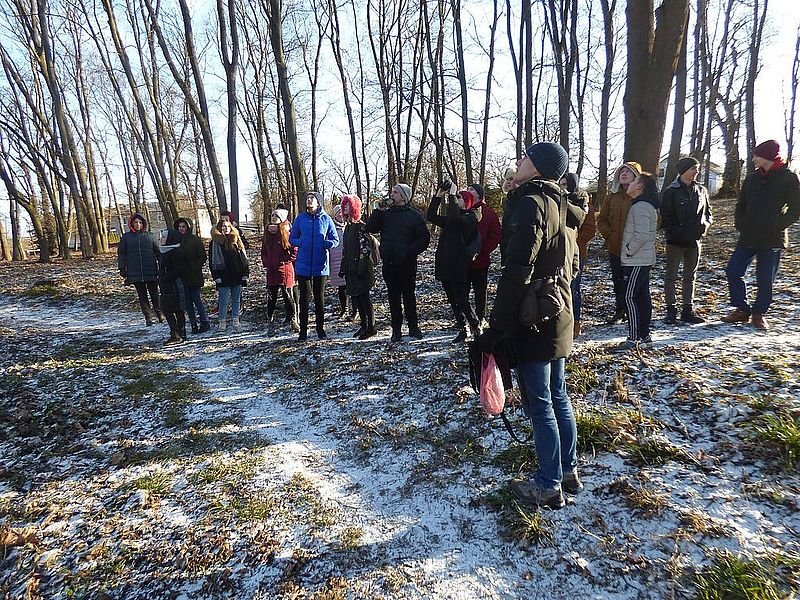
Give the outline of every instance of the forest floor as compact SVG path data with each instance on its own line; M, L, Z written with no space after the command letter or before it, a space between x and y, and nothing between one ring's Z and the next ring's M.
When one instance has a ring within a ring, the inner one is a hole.
M453 334L441 287L432 279L433 249L423 255L418 293L426 338L390 345L382 284L374 292L382 332L366 342L351 337L357 325L330 318L327 341L300 342L288 331L265 335L263 273L254 266L242 333L193 335L186 344L164 348L166 326L144 327L132 289L121 286L112 257L45 264L0 264L0 596L7 598L692 598L789 598L800 589L800 262L795 249L784 253L768 333L718 321L728 309L724 267L734 243L730 200L715 202L715 219L702 260L697 304L710 321L702 326L663 326L662 264L653 272L655 347L617 355L609 350L626 336L625 326L606 326L612 295L600 240L594 240L585 281L586 328L568 362L568 386L578 416L580 471L587 488L561 511L532 512L514 502L507 483L514 477L531 475L537 460L531 447L512 442L498 419L484 416L468 381L464 347L450 344ZM516 408L511 415L521 432L529 429Z

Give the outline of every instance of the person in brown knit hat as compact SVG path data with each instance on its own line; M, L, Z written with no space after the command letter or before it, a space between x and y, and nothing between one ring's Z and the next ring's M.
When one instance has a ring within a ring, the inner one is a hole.
M752 161L757 169L745 178L735 209L735 226L739 234L738 243L727 264L726 273L729 290L730 303L735 309L721 320L728 323L751 323L757 330L768 330L768 325L765 316L771 304L773 296L773 286L778 270L782 250L788 247L787 228L800 218L800 186L797 175L791 171L780 155L780 148L776 140L768 140L755 147ZM748 302L744 276L754 258L756 262L756 274L757 292L753 304Z

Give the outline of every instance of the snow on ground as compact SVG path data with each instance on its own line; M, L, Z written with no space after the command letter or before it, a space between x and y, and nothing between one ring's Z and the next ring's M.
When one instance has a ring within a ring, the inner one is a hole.
M390 346L387 328L366 343L352 339L353 324L331 320L328 341L300 343L286 330L269 339L263 331L263 304L257 282L248 291L244 332L197 336L179 347L162 347L166 326L145 328L132 308L132 290L117 286L112 260L0 267L0 412L0 537L3 541L0 588L5 597L223 598L476 598L632 598L693 597L696 576L712 569L723 556L737 556L767 570L779 597L798 585L800 479L780 447L757 432L769 429L765 414L799 422L798 255L790 251L784 259L769 334L713 321L725 310L724 263L731 233L722 207L716 237L708 245L699 287L700 305L711 319L708 325L666 327L657 322L653 349L616 355L608 350L625 336L625 328L602 326L610 292L597 241L585 282L588 326L569 363L569 386L578 414L584 491L560 511L530 512L515 504L506 485L513 476L529 476L536 461L531 448L512 443L499 421L483 417L468 383L463 348L453 346L442 292L430 278L432 251L421 268L420 296L427 338ZM652 282L657 318L661 316L660 271ZM519 431L527 431L518 411L512 412ZM378 288L379 320L387 317Z

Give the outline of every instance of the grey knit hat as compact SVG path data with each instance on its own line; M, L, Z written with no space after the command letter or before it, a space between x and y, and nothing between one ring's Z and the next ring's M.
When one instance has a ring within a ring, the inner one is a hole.
M700 167L699 161L693 157L687 156L679 159L676 164L676 169L679 175L683 175L686 171L694 167Z
M547 142L540 142L532 145L526 149L526 154L530 159L543 179L559 181L567 171L569 161L567 153L563 147L557 143Z
M323 196L320 192L316 191L311 191L307 192L306 197L310 196L314 196L317 200L319 205L322 206L323 204Z
M400 195L404 198L406 203L410 203L412 195L412 190L410 186L406 184L402 183L397 183L393 189L397 190Z

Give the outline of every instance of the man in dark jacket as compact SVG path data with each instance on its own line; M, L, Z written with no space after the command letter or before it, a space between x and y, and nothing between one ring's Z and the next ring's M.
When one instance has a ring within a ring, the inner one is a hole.
M692 324L702 323L706 320L695 312L693 302L696 276L701 252L701 239L707 232L713 220L707 190L696 181L700 164L694 157L683 157L677 163L678 176L662 193L660 213L662 226L666 239L666 267L664 279L664 294L667 313L664 323L675 324L678 318L675 289L679 266L683 262L682 299L683 306L680 316L681 321Z
M138 213L133 213L128 220L129 231L123 235L118 246L118 267L120 275L124 280L126 284L131 284L135 287L140 305L148 326L152 325L157 322L163 322L158 289L158 259L160 252L158 240L148 230L148 223L144 216Z
M480 238L480 250L478 255L468 268L468 277L470 286L474 294L475 306L475 311L479 321L484 322L486 314L488 276L491 259L491 255L500 243L502 231L500 221L496 212L486 203L484 187L477 183L471 183L467 189L476 193L479 199L475 209L479 215L478 224L478 231Z
M175 222L176 229L181 235L181 256L183 263L183 272L181 278L185 287L186 297L186 308L191 326L191 332L195 334L210 331L210 326L205 305L201 295L201 290L204 283L203 266L208 258L204 245L198 236L193 234L193 223L189 218L180 217ZM199 326L196 318L199 313Z
M532 481L513 480L510 488L520 501L536 506L563 507L565 503L562 490L577 494L582 488L577 472L577 436L575 420L565 383L565 360L572 347L573 320L570 287L577 250L575 232L566 232L566 199L558 184L568 165L567 153L559 144L538 143L529 147L524 158L520 160L514 182L517 187L508 196L503 217L503 234L501 244L502 270L490 319L490 328L479 339L482 351L505 350L516 370L526 415L532 420L538 468ZM520 321L520 308L531 281L555 277L557 290L565 306L555 317L531 327L524 327Z
M744 181L735 209L735 226L740 235L736 248L730 258L726 270L731 305L736 308L721 320L728 323L751 322L754 327L761 330L768 330L768 325L765 316L772 301L774 280L777 274L782 249L788 247L787 228L800 218L800 186L797 175L790 171L785 161L781 158L779 145L774 139L755 146L753 160L756 169ZM751 306L748 302L744 275L755 257L757 289L755 301Z
M417 257L429 246L430 236L423 214L410 205L412 194L410 186L401 183L394 186L391 193L392 205L388 208L380 208L371 214L364 227L365 232L380 235L380 253L382 261L382 272L386 285L391 315L392 343L402 340L401 328L404 314L408 325L408 334L418 339L423 337L419 324L415 292L417 265Z

